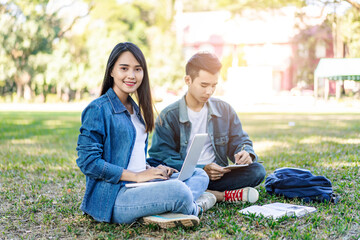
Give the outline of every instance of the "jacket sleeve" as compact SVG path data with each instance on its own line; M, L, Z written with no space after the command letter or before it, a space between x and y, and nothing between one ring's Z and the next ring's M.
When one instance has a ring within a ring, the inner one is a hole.
M104 114L101 108L94 104L90 104L82 113L82 126L81 126L77 144L78 158L76 161L79 168L85 175L96 180L103 180L115 184L119 182L124 168L110 163L104 160L103 157L104 142L108 134L105 129L106 122Z
M240 152L242 148L250 154L254 162L258 160L258 157L254 151L253 146L253 144L249 137L247 133L243 130L242 125L238 116L232 107L229 104L229 109L228 113L229 113L230 126L229 133L228 156L230 160L234 162L234 155L239 152Z
M166 117L166 114L161 113L157 119L155 125L155 130L153 134L152 139L151 147L149 150L149 154L153 162L155 162L169 166L176 169L180 171L183 164L184 159L181 158L180 153L180 145L179 126L171 123Z

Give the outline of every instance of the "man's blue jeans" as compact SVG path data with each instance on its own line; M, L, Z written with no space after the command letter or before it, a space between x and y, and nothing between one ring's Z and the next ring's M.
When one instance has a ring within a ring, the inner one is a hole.
M138 218L145 216L154 215L169 212L180 213L188 215L193 215L197 216L199 212L199 208L195 202L207 188L209 181L208 177L204 170L197 168L194 172L193 176L183 182L178 180L171 180L160 182L157 184L133 188L122 187L118 194L113 211L112 222L117 223L132 223ZM179 173L174 173L171 178L177 178Z
M229 190L233 190L246 187L254 187L260 184L264 180L266 173L265 169L262 164L255 162L246 167L231 170L231 172L225 174L221 179L214 181L210 181L208 188L210 190L221 191Z

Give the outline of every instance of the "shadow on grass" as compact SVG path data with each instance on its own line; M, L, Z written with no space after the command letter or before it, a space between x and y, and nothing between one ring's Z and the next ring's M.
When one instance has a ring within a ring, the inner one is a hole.
M19 166L27 167L56 166L62 166L68 164L72 164L76 157L76 153L75 149L80 126L80 113L48 113L38 112L34 113L26 112L20 113L6 112L2 112L0 122L0 157L5 160L0 162L0 167Z
M2 116L0 120L0 140L13 139L26 139L30 138L34 136L62 136L67 135L72 136L77 134L80 127L80 113L62 113L58 112L54 113L45 113L39 112L35 113L25 112L20 113L6 112L1 113Z

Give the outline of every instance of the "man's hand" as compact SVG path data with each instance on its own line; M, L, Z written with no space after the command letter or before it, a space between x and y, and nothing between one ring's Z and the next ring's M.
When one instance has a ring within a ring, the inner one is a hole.
M213 181L221 179L224 174L229 172L232 170L224 169L224 168L220 166L215 163L213 163L206 165L204 168L205 172L206 172L210 179L211 180Z
M234 155L235 160L235 164L252 164L253 162L251 157L249 153L244 150L243 150L239 152Z

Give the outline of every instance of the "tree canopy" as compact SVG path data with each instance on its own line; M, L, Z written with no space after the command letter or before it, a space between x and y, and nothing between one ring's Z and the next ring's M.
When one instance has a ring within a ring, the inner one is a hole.
M108 55L113 47L119 42L130 41L138 45L143 51L147 58L150 69L152 82L156 85L165 85L170 88L178 88L178 83L182 79L184 61L181 46L176 40L176 34L174 26L176 0L111 0L102 2L89 0L60 1L56 0L37 0L31 1L19 0L7 1L0 1L0 96L13 100L29 100L48 101L50 95L65 101L79 99L86 94L96 94L102 80ZM343 25L341 35L349 50L348 57L360 57L360 11L359 2L354 0L309 1L301 0L277 0L245 1L224 0L198 1L182 0L183 11L198 11L227 10L239 15L245 8L258 9L278 8L289 5L301 7L311 4L326 6L333 4L347 3L350 7L341 18Z

